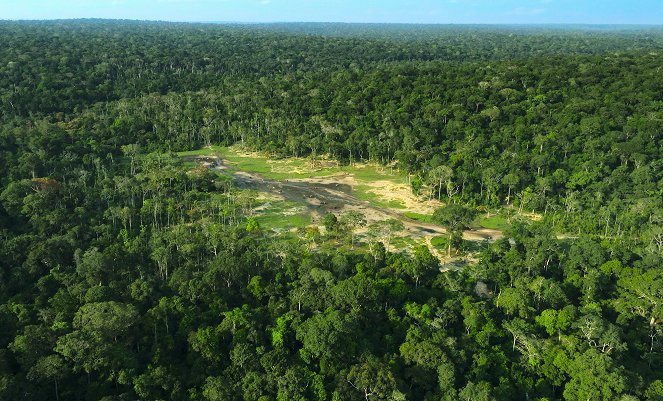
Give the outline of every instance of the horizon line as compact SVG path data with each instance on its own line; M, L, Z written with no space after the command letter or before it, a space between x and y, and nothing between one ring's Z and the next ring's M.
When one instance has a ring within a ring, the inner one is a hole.
M355 25L393 25L446 26L452 25L457 26L610 26L621 27L626 26L649 27L663 27L663 23L656 24L652 23L613 23L557 22L521 23L496 22L492 23L484 22L466 22L462 23L446 22L372 22L322 21L317 20L305 21L289 21L285 20L267 21L242 21L238 20L220 21L190 20L143 19L121 18L87 17L79 17L75 18L60 18L6 19L0 18L0 22L28 22L71 21L88 21L92 20L103 21L158 22L192 24L243 24L258 25L281 24L332 24Z

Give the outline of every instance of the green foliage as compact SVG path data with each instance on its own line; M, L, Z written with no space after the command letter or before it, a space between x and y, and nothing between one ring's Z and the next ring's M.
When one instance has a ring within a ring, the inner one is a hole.
M289 330L289 326L294 317L294 314L287 314L277 318L275 328L271 330L272 338L272 346L276 348L284 347L287 334Z
M249 217L247 218L246 227L246 231L250 233L257 232L261 231L260 230L260 225L258 221L254 218L253 217Z
M378 400L391 400L398 399L396 394L400 393L396 388L396 384L395 379L388 366L380 361L373 355L368 354L362 356L360 363L351 367L347 377L348 382L365 398L372 398Z
M431 220L445 227L449 233L449 236L447 244L448 256L450 256L452 247L462 251L463 244L462 231L469 228L476 215L476 211L474 209L458 204L450 204L436 209Z
M567 400L592 399L614 399L620 396L625 389L625 381L623 373L618 369L614 368L613 363L609 357L594 350L589 350L574 360L571 364L568 372L571 378L564 390L564 398Z
M516 400L663 400L662 254L661 67L663 36L658 28L608 30L582 28L394 26L311 24L242 26L81 20L71 21L0 22L0 400ZM477 222L476 211L501 210L497 216L478 220L479 225L505 231L503 237L472 253L458 270L445 269L426 246L414 246L411 253L392 253L393 245L414 242L403 237L404 223L398 216L380 221L357 210L338 209L322 219L332 239L319 234L289 197L267 204L242 180L222 170L258 172L271 179L353 174L358 196L379 204L382 198L360 183L369 181L411 186L422 202L445 203L432 217L409 212L398 201L383 203L417 221L442 223L450 235L431 239L432 246L466 251L463 232ZM220 156L228 162L224 166L200 167L192 158Z
M451 232L458 232L467 229L477 213L470 208L459 204L450 204L436 210L433 216L433 221L434 221L446 227Z
M336 231L338 224L338 219L335 214L331 213L327 213L324 217L323 220L323 224L328 233L333 233Z

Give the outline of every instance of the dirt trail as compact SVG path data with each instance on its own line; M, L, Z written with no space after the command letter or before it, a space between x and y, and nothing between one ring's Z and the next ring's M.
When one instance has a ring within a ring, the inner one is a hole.
M376 206L353 195L353 188L359 184L351 174L346 173L320 178L303 178L282 180L272 180L266 179L259 174L242 171L234 171L233 176L236 187L250 189L266 193L272 198L286 200L303 204L318 222L326 213L331 212L339 214L351 210L356 210L362 213L369 224L373 222L394 218L403 222L408 237L415 238L421 238L438 257L442 258L446 256L439 253L431 243L432 238L446 234L446 230L439 226L414 220L403 215L400 210ZM468 240L478 241L496 239L502 236L501 231L489 229L467 230L462 237ZM198 157L198 161L215 170L227 172L231 170L226 161L214 156Z

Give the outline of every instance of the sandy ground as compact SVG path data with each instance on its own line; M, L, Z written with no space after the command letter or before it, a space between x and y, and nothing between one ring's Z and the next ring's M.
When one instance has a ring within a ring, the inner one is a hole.
M445 254L439 252L431 243L432 238L446 234L446 230L439 226L413 220L403 215L405 211L427 214L431 214L440 204L436 201L421 200L414 196L405 184L396 184L390 181L358 182L352 174L347 173L319 178L308 178L281 180L265 180L260 174L238 171L233 174L236 185L240 188L252 189L264 193L268 199L279 200L286 200L302 204L305 210L313 215L313 220L320 222L325 213L332 212L338 215L351 210L360 211L368 223L392 219L402 220L406 230L396 236L423 240L435 255L442 259L447 259ZM369 192L373 192L385 201L398 201L404 205L406 209L395 209L375 206L354 196L353 189L359 185L369 186ZM463 236L466 240L478 241L496 239L502 236L501 231L489 229L467 230ZM216 157L205 156L197 158L202 164L219 171L228 170L226 161Z

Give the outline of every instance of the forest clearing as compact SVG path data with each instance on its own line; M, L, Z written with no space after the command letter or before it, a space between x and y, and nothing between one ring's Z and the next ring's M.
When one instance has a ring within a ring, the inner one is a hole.
M441 252L433 239L448 235L444 227L430 222L432 213L443 204L437 200L414 195L407 184L407 178L395 170L381 166L364 163L344 167L332 161L288 158L282 159L272 159L256 152L245 152L237 148L208 147L197 151L179 153L185 162L193 162L206 167L222 175L231 177L236 187L241 190L251 190L256 192L256 201L253 212L259 222L267 222L266 226L276 232L290 231L295 232L304 225L324 231L323 217L330 213L340 217L351 211L359 212L365 220L365 225L355 228L358 238L365 237L371 224L396 219L403 223L402 229L395 233L389 251L411 251L414 246L424 244L439 258L446 261L457 259L448 257ZM502 237L502 230L481 226L484 221L494 222L497 216L489 219L477 218L472 228L464 231L463 240L476 242L491 241Z

